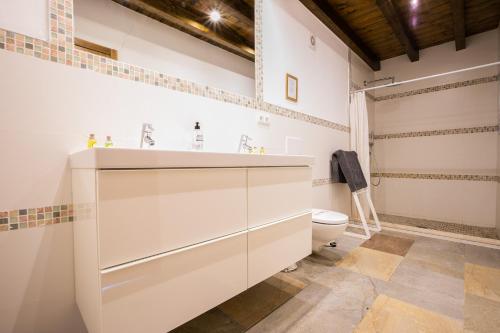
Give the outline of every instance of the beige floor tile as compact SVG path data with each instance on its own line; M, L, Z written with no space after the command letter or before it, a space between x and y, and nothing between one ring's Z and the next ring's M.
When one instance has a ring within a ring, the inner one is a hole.
M465 291L470 294L486 298L495 301L500 302L500 269L466 263L465 268Z
M337 266L346 269L369 276L386 281L388 281L404 257L396 255L361 247L355 249L347 256L337 263Z
M464 328L470 332L481 333L485 333L498 332L500 327L500 302L496 302L485 298L467 294L465 299L464 316Z
M446 333L463 332L463 324L459 321L450 318L389 297L381 294L377 298L369 311L355 330L356 333L385 333L416 332L420 333L433 332Z

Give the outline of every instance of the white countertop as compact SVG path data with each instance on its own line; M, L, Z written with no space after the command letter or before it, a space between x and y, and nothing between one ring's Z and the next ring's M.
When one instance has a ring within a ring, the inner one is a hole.
M314 164L314 157L305 155L265 155L230 153L186 151L143 149L115 148L93 148L71 154L70 157L71 168L76 169L123 169L156 168L229 167L261 167L284 166L309 166Z

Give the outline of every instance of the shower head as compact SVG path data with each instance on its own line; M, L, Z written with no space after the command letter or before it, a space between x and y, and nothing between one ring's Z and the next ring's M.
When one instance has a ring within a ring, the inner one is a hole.
M395 82L395 76L388 76L390 77L386 77L369 81L364 80L364 86L367 87L369 85L377 82L386 81L390 80L392 84L393 83Z

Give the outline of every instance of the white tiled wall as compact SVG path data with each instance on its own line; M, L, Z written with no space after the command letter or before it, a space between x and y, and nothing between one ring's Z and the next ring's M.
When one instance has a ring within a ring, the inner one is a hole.
M497 184L492 181L464 181L382 178L382 184L374 190L376 207L379 211L388 214L458 223L486 227L494 227L496 218ZM480 84L375 102L374 118L376 134L383 134L476 127L498 125L498 82ZM379 172L451 174L496 175L497 161L497 132L459 134L376 140L375 155L379 168ZM376 73L377 78L394 75L397 81L435 74L496 61L498 54L498 38L496 30L467 38L467 49L457 52L453 42L422 50L420 61L411 64L405 55L382 62L382 70ZM495 75L498 70L494 67L457 74L376 91L378 96Z

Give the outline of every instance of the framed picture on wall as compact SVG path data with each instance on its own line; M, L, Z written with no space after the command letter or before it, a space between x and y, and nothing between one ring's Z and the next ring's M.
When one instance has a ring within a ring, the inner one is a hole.
M295 102L299 101L298 100L298 78L292 75L287 73L286 76L286 99Z

